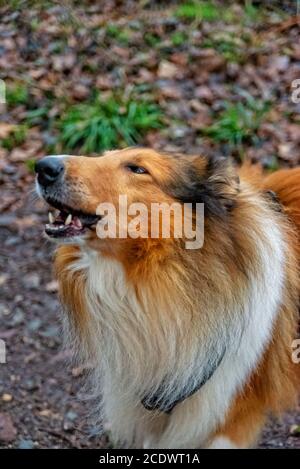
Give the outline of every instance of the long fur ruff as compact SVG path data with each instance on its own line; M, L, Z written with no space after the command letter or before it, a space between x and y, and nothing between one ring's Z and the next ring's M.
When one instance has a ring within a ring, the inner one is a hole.
M249 447L255 443L268 414L281 412L296 403L299 389L300 366L292 362L292 342L297 337L299 286L299 254L298 231L300 227L300 169L282 171L266 178L258 167L244 167L237 171L228 161L216 162L204 157L175 157L145 149L129 149L105 154L103 158L66 158L65 196L71 199L80 186L80 196L75 201L82 209L90 211L103 200L115 201L118 193L125 193L134 201L203 201L206 205L204 246L198 250L186 250L182 241L177 239L134 239L101 241L93 237L77 244L60 246L57 251L55 265L64 311L65 334L79 361L92 363L92 387L98 406L95 412L98 418L108 423L115 443L138 447L192 448L197 447ZM160 403L166 404L192 388L215 367L213 375L197 392L177 405L169 414L157 410L149 411L141 404L145 396L150 399L159 394ZM133 178L128 182L117 164L124 161L142 164L152 171L152 181Z

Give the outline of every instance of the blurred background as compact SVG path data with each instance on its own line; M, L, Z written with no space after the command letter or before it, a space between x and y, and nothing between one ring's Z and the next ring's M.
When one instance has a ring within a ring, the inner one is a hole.
M108 149L138 144L182 152L232 155L238 163L248 160L262 163L268 171L299 164L300 152L300 99L292 99L294 80L300 79L299 9L296 1L177 1L125 0L39 2L18 0L0 1L0 93L5 89L5 102L0 105L0 338L6 342L7 364L0 364L0 447L36 448L87 447L107 447L112 444L105 433L101 435L85 418L90 404L81 400L81 383L88 370L74 367L69 362L70 352L61 347L57 285L52 274L52 248L43 237L43 226L47 215L42 203L33 196L34 181L33 168L35 160L46 154L63 153L93 155ZM270 424L260 443L261 448L300 447L300 410L286 416L282 422Z

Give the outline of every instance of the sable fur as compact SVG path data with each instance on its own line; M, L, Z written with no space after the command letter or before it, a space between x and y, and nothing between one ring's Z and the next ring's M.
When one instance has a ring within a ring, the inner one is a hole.
M244 168L237 171L229 161L179 155L160 154L150 149L126 149L105 154L102 158L66 158L66 177L60 195L64 202L92 213L101 201L117 202L118 193L127 194L130 202L205 202L205 245L199 250L186 250L181 239L124 239L100 240L92 233L84 244L59 246L55 263L65 315L66 335L80 360L93 362L93 390L99 405L99 417L108 420L115 441L138 447L248 447L254 444L268 414L281 412L297 403L300 377L299 366L291 363L292 341L297 337L299 286L299 268L298 231L300 227L300 169L282 171L266 178L258 167ZM158 391L162 403L183 390L188 390L218 362L225 350L225 359L200 391L176 406L170 415L146 410L140 402L147 396L150 400ZM142 164L151 174L141 178L124 173L124 163ZM267 195L268 189L275 192L283 209L278 210L278 202Z

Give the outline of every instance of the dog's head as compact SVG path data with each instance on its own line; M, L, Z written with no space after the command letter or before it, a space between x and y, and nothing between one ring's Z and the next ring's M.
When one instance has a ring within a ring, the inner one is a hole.
M189 156L166 154L143 148L129 148L124 150L107 152L102 157L91 157L62 155L45 157L36 164L37 182L37 191L50 206L49 224L45 228L49 238L62 242L76 243L81 242L101 242L96 232L96 225L102 223L103 215L99 211L99 206L110 203L119 212L120 196L126 196L128 205L135 203L142 203L149 209L152 203L204 203L206 217L224 218L234 205L239 183L236 173L229 161L224 159L214 159L202 156Z

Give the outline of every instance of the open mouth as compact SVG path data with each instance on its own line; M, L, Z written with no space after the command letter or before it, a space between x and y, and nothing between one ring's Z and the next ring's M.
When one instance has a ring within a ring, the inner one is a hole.
M81 211L75 210L69 207L56 202L55 203L51 202L51 206L54 210L49 211L49 223L45 227L45 231L48 236L52 238L69 238L81 236L89 229L93 229L101 217L96 215L88 214Z

